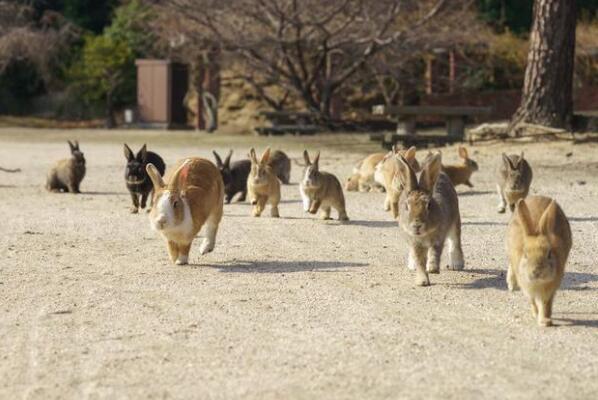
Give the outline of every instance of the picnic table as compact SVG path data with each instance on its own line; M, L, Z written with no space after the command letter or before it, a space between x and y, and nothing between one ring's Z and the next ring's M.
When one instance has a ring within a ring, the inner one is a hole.
M298 135L312 135L323 130L321 126L316 123L316 115L312 113L306 112L278 111L260 111L259 116L263 117L269 122L270 126L256 127L255 129L258 135L281 135L286 133L290 133Z
M371 140L378 140L382 139L383 146L390 147L396 143L401 142L406 146L434 143L438 145L463 141L465 134L465 125L468 117L488 115L492 112L490 107L454 106L393 106L377 105L372 108L372 113L376 115L385 115L393 117L398 121L396 133L380 135L371 135ZM417 134L417 116L433 116L444 117L446 123L447 135L423 135Z

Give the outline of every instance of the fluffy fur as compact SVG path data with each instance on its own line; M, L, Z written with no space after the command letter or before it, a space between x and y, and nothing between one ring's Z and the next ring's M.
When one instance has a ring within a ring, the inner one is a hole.
M516 206L516 210L510 222L507 233L507 243L509 258L509 264L507 276L507 284L510 292L520 287L530 301L533 314L540 326L548 326L552 325L551 315L554 298L564 275L565 266L572 244L571 230L568 220L559 205L552 199L540 196L530 196L529 198L519 200Z
M291 165L291 161L287 155L283 152L279 150L275 150L270 156L269 164L275 174L278 178L283 184L288 185L290 181Z
M260 217L268 202L271 206L271 216L278 218L279 214L278 206L281 199L280 182L270 164L270 148L266 149L258 162L255 149L251 148L249 156L251 161L251 169L247 181L247 192L251 203L254 207L252 213L254 217Z
M474 160L470 159L466 148L460 145L458 149L458 154L462 161L461 163L453 165L443 165L442 170L449 178L455 187L462 184L470 187L474 187L470 180L471 179L471 175L479 169L478 164Z
M525 159L523 152L519 155L507 155L503 152L501 163L498 169L498 179L497 190L499 197L498 213L504 213L507 205L512 212L518 200L523 199L528 195L533 176L531 167Z
M55 192L61 192L80 193L80 185L86 173L86 162L84 157L84 153L80 151L79 145L78 141L72 142L68 141L72 157L68 159L64 159L57 162L52 168L47 175L46 188L48 191Z
M151 163L146 166L147 172L151 179L154 186L154 199L152 208L149 215L152 228L160 233L166 240L171 261L179 265L188 263L189 253L192 242L199 231L204 227L204 238L199 250L202 255L212 251L215 245L216 236L223 213L224 187L220 172L210 161L200 158L187 158L179 162L172 173L168 174L165 182L155 166Z
M130 193L132 201L131 213L137 213L140 208L145 209L148 197L150 198L150 204L153 198L151 195L153 188L152 182L147 174L146 166L149 162L156 167L161 176L163 176L166 168L164 161L158 154L148 151L145 143L136 155L132 151L127 144L124 144L124 153L127 163L125 170L125 180L127 188ZM151 210L151 204L147 211Z
M413 146L406 150L401 150L395 147L392 151L386 154L382 161L377 164L375 174L375 179L385 187L386 193L384 208L386 211L390 211L396 220L399 216L399 206L398 206L400 195L403 189L397 174L398 172L398 157L402 156L411 166L416 172L420 170L420 166L416 158L416 148Z
M373 153L357 163L353 171L353 175L348 178L345 185L345 189L348 191L356 191L365 192L377 190L380 191L385 191L384 186L376 181L374 176L377 164L384 159L387 153Z
M251 167L251 161L247 159L235 161L231 165L231 157L234 151L230 149L229 153L223 162L219 155L216 151L213 151L217 166L221 173L224 184L225 196L226 203L229 204L237 193L240 193L237 201L245 201L247 192L247 180Z
M307 150L304 151L305 168L303 178L300 183L300 191L303 202L304 210L315 215L321 207L321 218L325 220L331 219L330 214L331 208L335 208L338 213L338 217L340 221L345 221L349 219L346 212L345 205L345 200L340 181L332 174L319 170L319 161L320 155L319 151L311 163Z
M401 193L399 201L400 212L399 217L399 224L402 232L410 247L408 262L409 269L416 269L416 285L425 286L430 284L428 273L440 273L439 265L445 241L448 240L449 261L448 269L459 270L464 269L464 261L461 243L461 222L457 195L453 186L446 174L441 171L441 157L438 153L427 157L418 180L415 170L405 158L400 155L397 161L399 178L404 189Z

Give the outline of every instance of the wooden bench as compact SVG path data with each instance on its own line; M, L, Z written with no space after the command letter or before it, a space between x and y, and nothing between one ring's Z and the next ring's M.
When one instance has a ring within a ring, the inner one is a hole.
M281 135L288 133L299 135L312 135L323 130L322 127L315 123L316 117L314 114L306 112L269 111L263 111L258 114L270 122L271 126L260 127L254 128L258 135Z
M373 107L372 113L376 115L386 115L397 119L397 133L382 135L382 143L384 147L392 147L395 143L400 142L407 146L430 143L440 145L449 143L460 142L464 141L466 119L473 116L478 116L489 115L492 110L490 107L450 106L392 106L378 105ZM446 122L447 135L417 135L416 122L418 116L443 116ZM371 140L380 140L380 135L372 135Z

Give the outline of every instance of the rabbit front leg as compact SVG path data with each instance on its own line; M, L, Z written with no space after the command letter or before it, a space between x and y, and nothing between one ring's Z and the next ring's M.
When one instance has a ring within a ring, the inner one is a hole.
M140 207L141 209L145 209L146 207L148 196L149 193L145 193L141 195Z
M260 217L265 207L267 200L267 196L262 195L258 195L255 201L255 204L253 212L253 216L258 217Z
M276 194L272 196L271 195L269 200L271 207L271 217L277 218L280 217L279 212L278 205L280 201L280 194Z
M186 243L184 244L179 244L178 247L178 256L175 262L176 265L187 265L188 263L189 254L191 245L191 243Z
M551 299L545 300L540 297L535 298L535 303L537 310L537 321L540 326L547 327L552 326L551 313Z
M321 201L319 200L313 200L313 201L309 210L310 213L312 214L316 214L321 205Z
M303 208L305 212L309 212L311 205L311 200L310 198L304 190L303 187L300 187L300 194L302 199L303 207Z
M242 202L244 202L246 199L247 193L246 189L245 191L242 191L240 196L239 196L237 201Z
M329 206L322 206L321 209L322 210L321 215L321 219L324 220L329 220L333 219L330 217L331 210L331 207Z
M468 179L465 183L465 185L469 187L469 188L473 188L474 186Z
M178 244L172 241L168 241L167 245L168 249L168 252L171 260L174 264L177 261L179 254Z
M427 274L425 265L426 263L426 248L424 247L415 245L410 249L409 256L408 265L415 266L416 273L416 277L415 281L416 285L421 286L429 286L430 284L428 274Z
M461 241L461 224L459 219L449 231L447 236L448 252L449 260L447 268L450 270L463 270L465 265L464 260Z
M214 250L219 223L219 219L215 216L211 216L206 222L204 226L204 233L205 237L199 249L202 256Z
M508 290L512 292L518 289L518 285L516 277L516 275L513 270L513 268L509 262L506 279L507 283Z
M130 193L133 205L130 209L130 212L134 214L138 212L139 204L138 195L139 194L132 192Z
M505 197L501 187L498 183L497 186L497 191L499 198L499 203L497 209L498 213L503 213L506 211L506 207L507 205Z
M436 243L429 247L427 252L426 269L428 273L438 274L440 271L440 259L442 252L443 244L441 241L440 243Z

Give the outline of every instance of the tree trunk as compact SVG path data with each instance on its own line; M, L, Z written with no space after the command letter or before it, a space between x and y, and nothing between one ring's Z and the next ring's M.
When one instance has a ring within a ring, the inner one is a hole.
M511 120L510 131L512 135L517 135L517 124L524 122L556 128L569 128L573 110L572 88L575 44L576 10L576 0L535 0L534 7L534 19L530 37L530 45L522 95L521 104Z
M107 92L106 97L106 119L105 124L107 129L111 129L115 128L116 124L116 122L114 116L113 93L113 89L112 89Z

